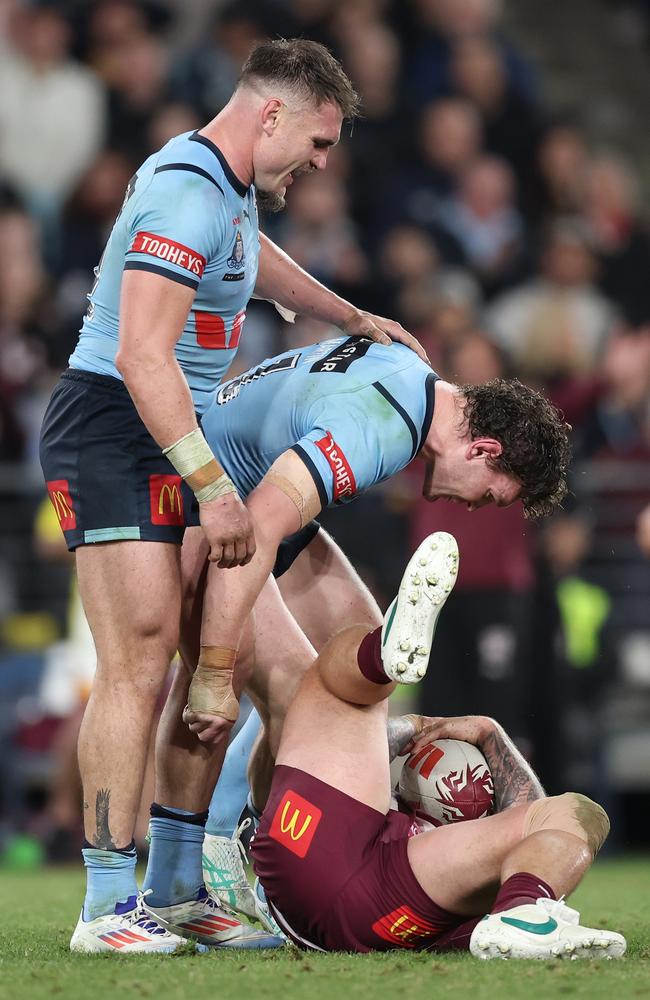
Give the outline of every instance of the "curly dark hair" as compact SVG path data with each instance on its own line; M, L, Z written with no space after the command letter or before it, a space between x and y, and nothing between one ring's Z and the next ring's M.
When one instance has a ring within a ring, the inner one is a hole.
M318 106L328 102L338 104L344 118L352 119L359 114L360 99L338 61L324 45L308 39L295 38L264 41L254 47L244 65L239 80L240 85L252 79L262 79L295 88L299 92L313 98Z
M464 398L463 416L468 425L471 438L489 437L499 441L503 448L502 454L491 462L493 468L514 476L523 484L523 504L526 517L535 518L549 515L559 506L567 491L566 477L570 456L570 449L567 433L570 427L564 420L562 413L543 396L518 380L497 378L481 385L467 385L460 387Z

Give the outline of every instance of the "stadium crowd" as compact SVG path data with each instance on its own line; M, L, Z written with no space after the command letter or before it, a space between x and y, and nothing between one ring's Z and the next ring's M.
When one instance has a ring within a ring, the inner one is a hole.
M458 587L438 628L438 662L420 691L422 712L453 715L474 712L496 716L519 741L550 790L568 784L605 802L614 821L624 808L620 788L645 791L633 759L650 729L650 636L647 620L650 574L650 286L647 279L650 233L640 211L640 178L618 150L601 149L581 125L579 102L571 112L547 106L536 68L504 29L498 0L248 0L247 4L198 0L0 2L0 747L0 848L11 854L14 834L31 834L55 857L68 837L77 851L74 733L92 674L93 652L71 581L72 567L43 489L37 455L38 429L53 385L74 346L93 275L129 179L142 160L176 134L197 128L225 105L252 44L263 37L307 37L326 43L340 59L362 97L363 115L330 154L327 170L302 177L289 194L286 212L262 219L262 226L297 262L338 293L371 312L396 318L424 343L435 369L451 381L477 383L513 374L548 393L573 427L572 494L563 511L541 529L523 519L521 509L468 511L443 500L429 507L416 494L420 474L405 474L324 520L385 607L409 551L434 529L450 530L459 540L461 566ZM286 348L287 331L271 306L254 302L247 316L237 371ZM300 317L288 334L293 346L324 338L323 326Z

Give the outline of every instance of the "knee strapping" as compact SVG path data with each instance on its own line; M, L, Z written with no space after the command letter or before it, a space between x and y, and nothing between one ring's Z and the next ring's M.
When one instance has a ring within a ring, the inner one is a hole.
M609 833L610 825L607 814L601 806L585 796L578 793L569 792L561 795L540 799L531 804L525 817L523 833L524 837L543 830L558 830L572 834L585 842L593 857L597 854Z

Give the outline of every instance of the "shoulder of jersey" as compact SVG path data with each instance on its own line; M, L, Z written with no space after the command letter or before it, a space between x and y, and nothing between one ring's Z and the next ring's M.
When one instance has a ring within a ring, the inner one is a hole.
M225 196L228 192L229 184L223 167L218 156L210 144L206 145L197 132L188 132L177 136L170 140L157 154L154 170L155 174L186 171L203 177Z

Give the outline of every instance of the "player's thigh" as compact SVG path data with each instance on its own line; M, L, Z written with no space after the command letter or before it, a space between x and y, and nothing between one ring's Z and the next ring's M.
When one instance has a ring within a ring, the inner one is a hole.
M331 693L322 682L317 661L306 673L286 716L277 762L303 770L377 810L386 812L390 803L390 777L386 729L387 719L387 705L385 701L372 706L357 706L342 701ZM336 636L321 655L338 657L343 666L355 655L360 641L367 630L364 626L348 629Z
M76 564L80 595L96 646L100 664L130 658L135 664L146 646L160 647L161 655L173 656L178 642L178 626L180 610L180 547L169 543L126 541L82 546L76 550Z
M376 601L339 546L321 527L316 535L279 580L280 590L287 606L315 648L320 651L328 640L340 630L351 625L366 625L371 629L381 624L382 616Z
M252 675L248 683L249 692L264 717L266 713L283 716L296 695L301 679L316 658L316 652L284 602L275 579L269 578L256 601L253 618L255 649Z
M507 854L521 841L524 819L530 803L525 803L489 817L447 825L412 838L408 846L409 860L416 878L427 894L439 905L455 913L473 915L480 913L485 906L486 894L498 886L502 865Z

